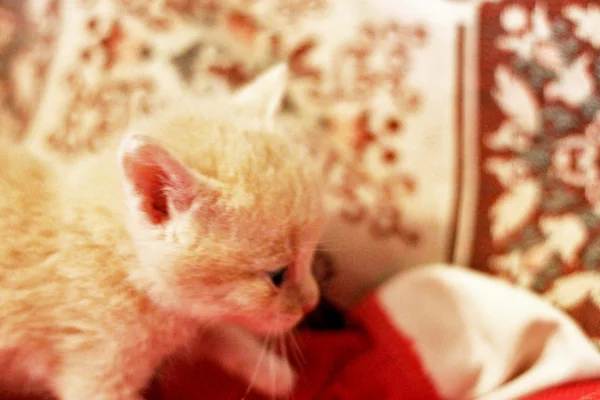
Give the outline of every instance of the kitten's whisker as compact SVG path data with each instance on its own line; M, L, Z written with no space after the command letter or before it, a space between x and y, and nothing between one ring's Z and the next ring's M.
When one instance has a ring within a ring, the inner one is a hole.
M287 364L291 366L290 359L289 361L286 339L288 333L285 333L280 335L280 339L283 350L283 358ZM293 391L288 392L285 397L289 400L291 399Z
M296 336L294 336L294 342L295 344L299 354L305 365L306 363L307 365L307 361L300 345L300 341L303 339Z
M283 357L287 364L288 362L289 364L289 360L288 353L286 339L286 334L282 334L281 336L280 334L280 338L283 351Z
M275 370L274 359L275 361L273 354L274 340L272 335L269 335L269 357L269 374L271 378L272 383L272 387L274 390L275 393L276 391ZM273 395L273 399L275 399L277 395Z
M281 358L283 353L282 345L282 341L281 340L282 336L279 334L277 334L277 351L276 354L278 355L276 356ZM276 368L275 372L276 380L276 386L278 381L277 377L278 371Z
M290 331L288 336L291 344L291 347L290 347L293 351L295 357L298 362L298 365L301 370L302 374L304 371L304 367L306 364L306 359L300 347L294 334L294 331Z
M307 363L306 359L299 345L293 332L291 332L289 336L290 346L294 355L295 360L298 367L301 373L304 374L305 370L305 366Z
M267 352L267 346L264 341L263 343L262 350L261 350L257 364L255 368L247 389L244 395L241 400L245 400L251 391L258 374L259 369L262 363Z

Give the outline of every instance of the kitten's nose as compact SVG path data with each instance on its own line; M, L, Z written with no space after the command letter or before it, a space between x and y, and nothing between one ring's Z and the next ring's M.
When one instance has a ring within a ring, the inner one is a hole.
M308 314L309 313L315 309L318 303L318 301L314 301L316 302L310 303L311 304L306 303L303 305L302 310L304 314Z
M302 291L302 309L305 314L311 311L317 306L319 299L319 290L318 286L315 281L312 279L304 285L305 286Z

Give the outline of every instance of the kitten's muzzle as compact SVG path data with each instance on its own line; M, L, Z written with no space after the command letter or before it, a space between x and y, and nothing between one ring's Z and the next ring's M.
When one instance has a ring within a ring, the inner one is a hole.
M305 314L313 310L317 305L320 297L318 285L314 279L309 279L303 286L299 288L299 295L302 312Z
M308 304L304 304L302 308L303 314L307 314L314 310L316 307L318 303L318 300Z

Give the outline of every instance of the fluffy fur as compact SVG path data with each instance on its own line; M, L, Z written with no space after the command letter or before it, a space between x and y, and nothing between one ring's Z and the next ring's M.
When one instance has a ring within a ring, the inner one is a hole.
M308 154L287 135L274 129L273 119L285 86L285 66L276 66L233 97L209 102L186 101L132 127L118 149L82 161L68 172L53 169L19 146L3 143L0 152L0 360L3 388L47 388L62 400L139 400L139 393L165 358L192 342L200 329L207 331L199 350L221 362L226 369L250 380L259 362L261 347L251 334L278 334L290 330L317 301L318 289L309 269L322 223L321 199L318 174ZM290 391L294 375L287 362L270 353L263 365L275 365L280 379L272 388L268 371L257 370L255 386L272 396Z

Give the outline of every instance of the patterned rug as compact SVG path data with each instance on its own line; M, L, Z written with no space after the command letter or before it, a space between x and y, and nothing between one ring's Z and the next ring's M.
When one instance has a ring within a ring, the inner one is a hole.
M600 143L600 5L585 1L513 1L485 4L481 10L479 66L479 126L480 178L477 227L472 264L477 268L498 274L544 295L571 314L593 338L600 340Z

